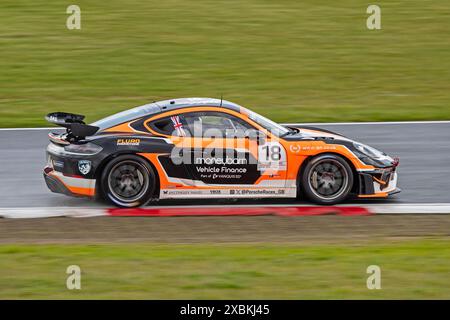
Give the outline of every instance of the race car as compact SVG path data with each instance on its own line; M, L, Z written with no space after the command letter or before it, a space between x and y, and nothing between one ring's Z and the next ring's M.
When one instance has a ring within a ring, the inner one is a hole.
M183 98L155 102L118 113L90 124L83 123L84 116L70 113L57 112L46 115L47 121L66 128L64 133L49 133L50 143L47 148L47 164L44 170L45 181L51 191L73 196L102 197L118 207L135 207L144 205L156 199L257 198L300 198L324 205L340 203L351 196L359 198L384 198L401 190L397 188L397 172L398 158L393 158L373 148L330 131L307 126L283 126L239 105L222 99L202 98Z

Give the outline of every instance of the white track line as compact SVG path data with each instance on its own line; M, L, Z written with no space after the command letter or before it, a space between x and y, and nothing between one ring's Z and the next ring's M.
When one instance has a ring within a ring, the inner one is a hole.
M70 207L52 207L28 208L0 208L0 217L7 218L40 218L63 217L85 217L106 216L108 208ZM450 203L438 203L434 204L368 204L364 205L354 204L343 204L338 206L350 207L349 206L363 207L376 214L382 215L397 214L450 214ZM181 210L185 208L225 207L232 209L233 205L183 205L181 206L158 206L146 207L151 209L172 208L177 208ZM236 207L289 207L293 206L298 207L307 207L312 205L298 205L294 204L270 204L248 205L236 205Z
M444 120L446 121L403 121L381 122L346 122L328 123L322 122L324 123L285 123L281 125L305 125L318 126L325 125L323 126L334 125L369 125L401 125L422 124L450 124L450 121Z
M450 214L450 203L434 203L430 204L368 204L362 206L368 209L372 212L376 214Z
M29 131L46 130L62 130L66 128L56 127L45 127L43 128L0 128L0 131Z
M86 217L103 216L107 215L105 208L94 208L72 207L43 207L39 208L0 208L0 217L7 218L41 218L64 217Z
M328 123L324 122L318 123L284 123L281 125L288 125L286 126L292 125L321 126L326 126L330 125L334 126L345 125L400 125L423 124L450 124L450 121L444 120L446 121L404 121L382 122L348 122ZM62 130L65 128L55 127L45 127L41 128L0 128L0 131L22 131L43 130Z

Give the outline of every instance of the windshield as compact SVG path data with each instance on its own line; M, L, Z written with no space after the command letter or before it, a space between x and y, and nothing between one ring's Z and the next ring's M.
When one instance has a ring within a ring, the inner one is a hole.
M280 137L280 136L284 135L289 132L289 129L288 129L273 121L254 112L250 110L246 109L245 110L248 114L249 118L257 123L269 131L276 136Z
M118 125L122 123L130 121L141 117L150 114L156 113L160 111L160 108L155 104L149 104L141 106L126 110L118 113L97 121L91 124L91 125L99 127L99 131Z

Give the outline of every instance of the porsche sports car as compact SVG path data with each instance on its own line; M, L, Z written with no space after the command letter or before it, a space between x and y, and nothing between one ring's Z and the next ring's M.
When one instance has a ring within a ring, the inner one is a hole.
M150 103L108 117L88 125L83 122L85 116L67 113L57 112L45 116L48 121L66 128L65 133L49 133L50 143L47 148L47 164L44 170L45 180L50 191L73 196L102 197L120 207L134 207L144 205L154 199L257 198L302 198L320 204L335 204L343 201L350 196L361 198L384 198L398 192L396 169L399 161L371 147L326 130L305 126L283 126L234 103L220 99L202 98L185 98Z

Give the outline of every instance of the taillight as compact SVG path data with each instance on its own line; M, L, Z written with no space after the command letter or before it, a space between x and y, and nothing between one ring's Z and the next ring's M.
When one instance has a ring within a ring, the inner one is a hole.
M69 153L75 154L88 155L94 155L102 151L104 149L103 148L95 144L91 143L86 143L84 144L71 144L64 147L64 150Z

